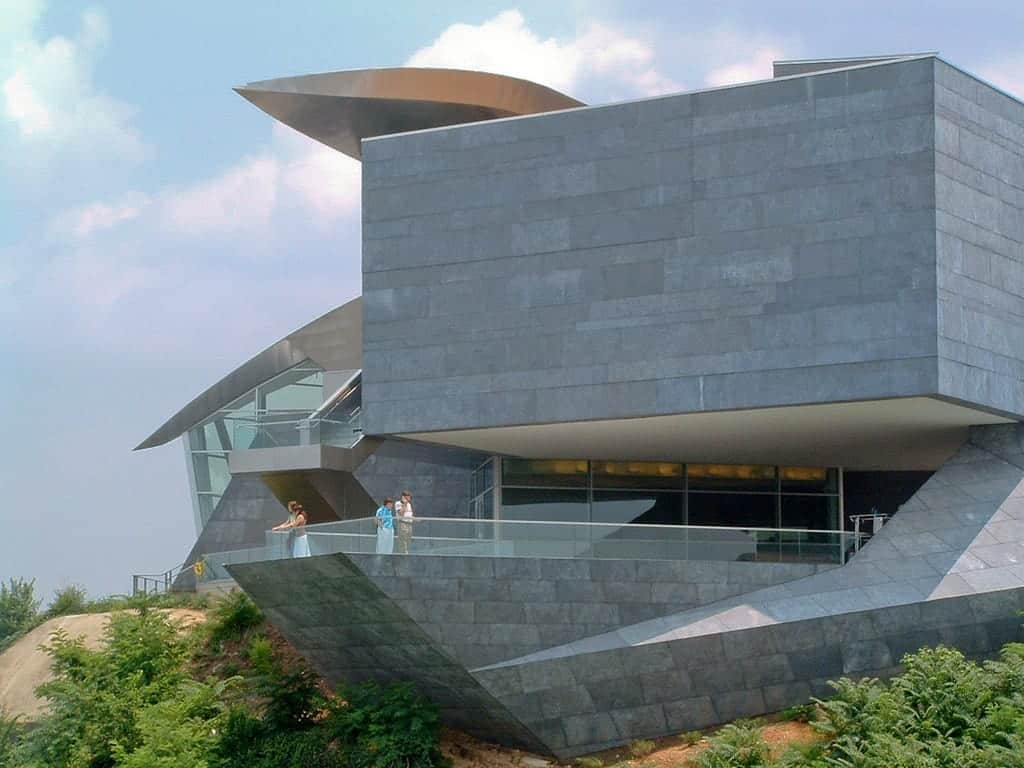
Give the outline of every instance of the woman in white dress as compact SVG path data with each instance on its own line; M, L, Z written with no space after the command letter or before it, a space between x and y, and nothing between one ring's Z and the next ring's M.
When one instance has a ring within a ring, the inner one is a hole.
M289 501L287 505L289 516L287 520L273 527L271 531L291 531L292 535L291 548L291 557L308 557L310 553L307 536L303 528L308 520L302 505L295 501Z
M297 558L310 556L310 552L307 534L304 529L307 522L306 514L302 505L298 503L295 508L295 518L292 527L294 536L293 547L293 557Z

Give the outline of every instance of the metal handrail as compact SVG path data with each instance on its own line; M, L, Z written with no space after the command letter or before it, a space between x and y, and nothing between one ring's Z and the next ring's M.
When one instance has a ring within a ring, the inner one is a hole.
M132 574L132 596L151 594L159 594L170 590L176 577L190 564L184 563L160 573L152 574Z
M402 518L395 514L394 520L410 520L414 522L429 522L491 524L499 524L503 526L526 525L575 526L600 527L619 529L629 527L633 528L678 530L687 529L718 531L770 532L778 533L854 535L853 531L836 529L778 528L771 527L737 526L680 525L658 523L609 523L582 521L521 520L464 518L456 517L424 517ZM346 520L305 525L307 532L316 533L327 532L316 530L328 526L353 525L368 521L374 521L376 517L364 517Z

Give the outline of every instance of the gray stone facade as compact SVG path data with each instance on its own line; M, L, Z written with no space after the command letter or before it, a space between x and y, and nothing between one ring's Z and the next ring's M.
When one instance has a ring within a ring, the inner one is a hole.
M545 750L564 758L645 737L660 736L781 709L826 692L825 681L843 675L887 675L897 670L902 655L926 644L948 643L974 655L991 655L1005 642L1022 638L1018 613L1024 603L1024 425L974 428L969 441L906 502L892 520L846 565L805 576L789 565L758 563L544 560L461 557L327 555L305 559L230 566L231 573L287 636L330 680L412 679L438 701L448 721L488 738L524 744L520 730L509 736L509 721L520 724ZM623 607L645 603L664 615L632 623ZM672 606L682 595L699 597L705 584L708 603L673 613ZM567 640L554 646L541 632L548 620ZM497 708L476 712L466 708L467 697ZM743 582L742 593L729 597L717 591ZM669 595L670 603L658 603L657 593ZM593 635L588 629L615 624ZM780 583L758 588L765 579Z
M1023 106L931 56L687 94L373 139L364 143L364 403L367 432L388 434L924 395L946 396L1011 414L1024 413L1018 374L1024 333L1018 322L1021 275L1006 270L1020 254Z
M1021 342L1024 316L1024 103L981 83L944 62L936 61L936 199L940 393L1014 414L1024 413L1024 346Z
M604 560L508 557L500 558L417 555L400 557L349 554L340 556L346 565L317 566L335 573L355 566L444 653L470 669L506 660L629 625L747 593L758 587L789 581L836 567L828 565L739 562ZM300 649L304 633L323 619L322 608L298 604L279 617L277 608L267 608L271 620L284 619L280 626L295 636ZM278 578L269 588L303 591L303 582L312 575L297 561L274 564ZM257 586L251 595L263 604L276 605L276 596ZM361 606L337 612L337 622L348 623L351 613L366 614ZM345 585L325 581L322 574L314 577L322 589L333 591Z
M354 472L355 477L378 506L385 496L397 497L402 490L412 491L414 498L414 510L419 517L464 517L468 515L467 503L472 472L488 457L472 451L391 439L385 441Z

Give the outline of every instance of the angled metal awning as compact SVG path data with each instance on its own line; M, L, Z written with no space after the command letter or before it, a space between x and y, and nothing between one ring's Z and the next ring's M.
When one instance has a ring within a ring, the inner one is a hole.
M264 382L307 359L311 360L325 370L355 370L361 368L362 326L361 297L357 297L306 325L262 351L203 392L172 416L152 434L134 449L139 450L159 446L175 439L206 418Z
M399 67L342 71L254 82L234 89L242 96L281 122L318 141L356 159L361 159L361 139L437 127L539 113L584 106L582 102L545 86L521 79L484 72L450 69Z

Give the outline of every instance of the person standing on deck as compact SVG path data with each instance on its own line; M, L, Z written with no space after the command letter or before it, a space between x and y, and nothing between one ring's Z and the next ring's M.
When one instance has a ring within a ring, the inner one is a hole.
M404 554L409 554L411 545L413 520L414 514L413 515L412 494L407 490L403 490L399 501L396 507L396 511L398 518L398 552Z
M394 547L394 500L390 497L386 497L382 505L377 511L375 516L377 529L376 554L392 554Z

